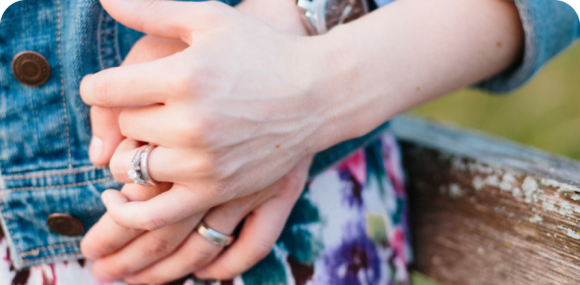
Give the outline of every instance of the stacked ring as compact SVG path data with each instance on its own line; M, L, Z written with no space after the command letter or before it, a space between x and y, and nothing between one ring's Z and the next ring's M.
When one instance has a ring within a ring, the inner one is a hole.
M157 182L153 180L148 172L148 160L150 152L155 148L155 146L149 145L145 145L138 148L136 153L131 162L132 169L128 170L128 175L130 179L134 180L134 183L145 186L154 186L158 184Z

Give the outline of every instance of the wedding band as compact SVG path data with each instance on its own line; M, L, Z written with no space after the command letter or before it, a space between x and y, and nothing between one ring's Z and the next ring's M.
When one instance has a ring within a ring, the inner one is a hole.
M141 154L141 157L140 166L142 177L145 182L146 185L150 186L154 186L158 184L157 182L152 179L148 172L148 167L149 155L152 150L156 147L151 145L147 145L143 147L145 148Z
M207 228L203 222L196 227L197 234L198 233L205 238L211 242L217 245L222 246L227 246L231 244L233 242L234 238L233 236L229 236L218 232L208 227Z
M156 147L151 145L145 145L138 148L136 153L133 158L131 162L132 169L129 170L128 173L129 178L133 180L135 184L146 186L154 186L158 184L151 178L148 172L148 163L149 153Z

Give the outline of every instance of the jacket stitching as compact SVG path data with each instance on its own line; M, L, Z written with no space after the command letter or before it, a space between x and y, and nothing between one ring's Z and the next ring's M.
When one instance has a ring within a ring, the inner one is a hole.
M78 245L78 244L80 240L73 242L66 242L68 243L54 245L39 247L31 249L25 252L21 252L20 255L23 256L27 256L34 253L36 251L43 251L49 249L55 249L69 246L73 245Z
M58 257L69 256L77 256L81 253L77 252L73 252L71 253L66 253L54 255L49 256L45 257L36 258L23 260L22 263L25 264L33 262L39 262L40 260L41 264L43 260L48 260L52 262L53 262L54 258Z
M90 180L82 182L70 184L60 185L49 186L39 187L26 187L9 189L1 191L0 190L0 194L7 194L13 192L19 191L36 190L54 189L57 188L66 188L71 187L82 186L90 184L103 182L105 181L115 179L112 177L105 177L98 179L94 180Z
M61 4L60 0L56 0L56 6L58 7L57 16L57 51L59 61L60 81L60 85L63 107L63 117L65 125L66 139L67 144L68 166L70 168L72 168L72 160L69 129L68 123L67 108L66 98L64 88L64 76L62 62L62 53L61 48L62 50L61 35L61 21L62 23L61 17L62 13L61 12Z
M3 176L4 180L16 180L34 178L41 178L54 177L72 175L82 173L84 173L96 170L101 170L106 168L106 166L99 166L97 167L92 166L88 167L85 167L77 169L73 171L66 170L68 171L62 173L58 173L57 171L40 174L24 175L19 175Z

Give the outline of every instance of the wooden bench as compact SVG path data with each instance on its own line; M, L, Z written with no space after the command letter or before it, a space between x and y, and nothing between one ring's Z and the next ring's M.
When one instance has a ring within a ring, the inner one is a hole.
M392 120L392 128L402 143L410 199L412 236L415 254L414 269L445 285L490 284L496 285L511 284L580 284L580 163L575 161L479 133L436 124L421 119L403 116Z

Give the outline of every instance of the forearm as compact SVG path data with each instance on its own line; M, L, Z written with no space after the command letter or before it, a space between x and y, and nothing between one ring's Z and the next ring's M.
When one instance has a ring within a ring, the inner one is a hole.
M517 10L513 3L501 0L400 0L347 25L340 26L318 39L336 47L329 52L330 56L322 57L316 64L325 65L325 76L312 84L313 92L324 95L327 100L320 149L330 146L338 142L365 134L392 117L445 94L489 77L507 68L519 59L523 48L523 33Z

